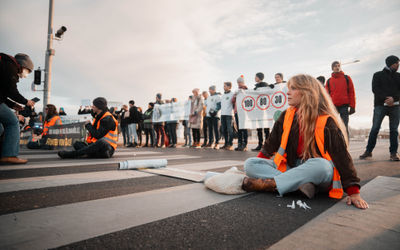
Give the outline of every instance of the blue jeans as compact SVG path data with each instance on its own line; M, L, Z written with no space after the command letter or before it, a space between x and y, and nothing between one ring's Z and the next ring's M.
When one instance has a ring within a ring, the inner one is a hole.
M138 143L137 127L137 123L132 123L128 125L129 130L129 134L130 142L133 142Z
M232 120L232 116L225 115L221 115L221 121L222 131L225 141L225 145L228 146L232 146L233 144L233 137Z
M4 140L2 144L2 148L1 157L14 157L18 156L19 152L20 134L20 129L18 120L16 116L12 111L5 103L0 103L0 122L4 128Z
M398 131L400 112L400 106L397 105L392 107L384 106L378 106L374 107L373 124L369 136L368 143L366 149L367 152L372 152L376 144L377 137L383 120L386 115L389 116L390 141L390 147L389 149L391 154L397 153L398 147Z
M259 178L263 179L272 178L275 180L278 192L281 196L286 193L296 191L302 185L306 183L312 183L315 185L327 186L332 182L333 176L333 167L330 162L323 158L311 158L304 162L298 161L297 166L292 168L288 166L288 170L283 173L277 170L273 160L261 158L253 157L246 160L244 164L244 168L247 176L254 178Z
M348 133L349 135L348 130L349 114L349 105L345 105L341 106L336 106L336 108L346 128L347 135Z
M208 118L209 140L209 144L212 144L214 141L214 133L215 135L215 141L217 145L219 142L220 137L219 136L219 130L218 126L219 118L217 117L210 117Z
M130 144L130 140L129 131L128 125L124 126L121 126L121 133L122 131L124 145L126 145Z

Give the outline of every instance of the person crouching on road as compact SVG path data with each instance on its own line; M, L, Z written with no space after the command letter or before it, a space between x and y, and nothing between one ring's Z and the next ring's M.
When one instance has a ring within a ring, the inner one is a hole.
M92 124L88 123L85 126L89 133L85 143L80 141L75 142L73 146L75 150L71 151L59 151L58 154L61 158L78 158L84 156L91 158L111 158L113 155L117 147L118 135L117 129L119 124L112 114L108 111L106 98L99 97L94 99L92 108L95 115L94 119Z
M242 188L246 191L277 192L281 195L298 190L302 191L309 198L313 197L316 187L321 191L328 191L330 198L341 199L344 191L348 194L347 201L348 205L354 204L357 208L366 209L369 205L360 197L360 180L354 167L352 159L348 151L348 146L346 128L327 92L316 79L308 75L300 74L291 78L288 83L288 102L290 106L280 117L274 125L271 135L264 144L258 156L246 160L244 166L247 177L243 181Z
M56 125L62 125L62 122L58 113L55 105L51 104L47 104L45 109L46 115L43 127L43 131L41 135L41 139L37 141L32 141L28 142L27 147L27 148L32 149L47 149L51 150L55 147L46 144L49 128L50 128Z

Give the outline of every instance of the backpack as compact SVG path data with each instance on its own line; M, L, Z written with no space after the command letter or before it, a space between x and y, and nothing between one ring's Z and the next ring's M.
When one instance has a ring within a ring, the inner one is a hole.
M346 79L347 87L347 92L349 96L349 77L346 75L344 75L345 79ZM327 81L328 91L329 95L331 95L330 84L330 79L331 79L330 77Z

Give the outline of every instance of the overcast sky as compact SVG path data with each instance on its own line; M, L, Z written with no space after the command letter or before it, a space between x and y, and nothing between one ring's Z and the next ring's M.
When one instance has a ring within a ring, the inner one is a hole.
M232 81L236 87L236 78L243 74L248 87L253 87L255 73L264 71L266 82L273 83L275 72L283 72L286 81L291 75L301 73L329 77L331 61L338 60L343 63L361 60L357 63L343 65L344 72L352 77L355 84L357 100L356 113L350 119L350 126L356 128L370 128L373 108L373 95L371 91L371 81L373 73L383 69L385 57L392 54L400 56L400 0L332 1L301 1L219 0L189 1L185 0L147 1L120 0L116 1L56 0L54 8L54 31L63 25L68 29L62 41L54 41L55 56L53 62L51 102L58 107L64 106L69 114L75 113L82 99L104 96L110 101L128 102L131 98L146 110L149 101L154 101L156 92L163 92L163 98L177 97L179 101L185 99L195 87L205 90L214 83L222 93L223 81ZM0 51L13 55L21 51L30 55L36 67L44 68L46 44L49 0L0 0ZM30 87L33 77L33 73L19 83L19 90L28 98L36 96L43 99L42 92L31 92Z

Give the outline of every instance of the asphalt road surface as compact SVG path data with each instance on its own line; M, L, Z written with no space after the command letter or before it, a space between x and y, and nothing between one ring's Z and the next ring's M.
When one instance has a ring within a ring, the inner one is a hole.
M0 166L0 249L46 249L50 248L73 249L259 249L267 248L285 237L337 203L325 194L318 194L315 198L310 200L296 192L280 197L270 193L256 193L232 196L217 194L206 189L203 184L179 178L134 170L118 170L118 162L126 160L141 159L168 159L168 167L188 171L203 173L210 171L222 172L234 165L243 170L243 163L247 158L257 156L255 152L241 152L207 149L178 148L174 149L132 148L119 148L112 159L92 159L62 160L58 158L55 151L21 150L21 157L30 159L28 164L16 166L6 165ZM364 151L366 142L350 142L350 151L363 186L377 176L400 177L400 163L389 161L388 141L383 140L378 142L372 159L359 160L358 156ZM297 200L305 201L311 209L305 210L300 208L292 209L286 206Z

